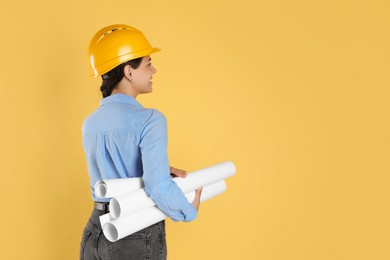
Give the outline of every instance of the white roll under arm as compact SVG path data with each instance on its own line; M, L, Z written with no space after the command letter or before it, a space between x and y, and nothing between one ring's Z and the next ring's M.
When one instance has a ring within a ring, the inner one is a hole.
M214 183L218 182L234 175L236 170L235 166L232 162L228 161L190 173L186 178L182 178L178 177L173 179L184 194L192 193L193 192L200 187L204 187ZM129 215L134 213L156 205L156 204L147 194L144 189L140 189L112 198L109 205L110 213L113 218L117 218Z
M140 189L145 186L144 185L142 178L138 177L133 177L135 178L125 178L115 179L101 180L97 181L95 185L94 186L95 193L97 197L104 198L109 198L119 196L126 193Z
M100 221L103 228L103 232L106 237L109 241L114 242L122 238L130 235L136 232L161 221L168 217L160 210L154 206L143 210L117 219L112 218L109 213L105 214L100 217ZM204 187L201 196L201 201L203 202L216 196L226 191L226 185L223 180L218 182ZM186 197L190 203L195 196L195 191L186 194Z

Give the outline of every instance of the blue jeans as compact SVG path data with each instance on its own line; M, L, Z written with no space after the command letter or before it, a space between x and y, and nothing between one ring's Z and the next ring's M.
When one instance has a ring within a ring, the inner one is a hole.
M80 260L119 260L123 259L130 260L132 259L137 260L147 259L152 260L166 260L167 256L166 238L165 229L165 222L162 221L115 242L108 241L103 234L99 219L99 216L105 214L106 212L100 210L94 209L88 222L83 232L80 250Z

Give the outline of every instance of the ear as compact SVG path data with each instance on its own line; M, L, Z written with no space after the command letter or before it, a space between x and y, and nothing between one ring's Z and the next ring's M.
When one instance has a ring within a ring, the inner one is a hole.
M132 72L133 70L131 66L130 65L126 65L123 69L124 75L124 77L128 79L130 82L132 79Z

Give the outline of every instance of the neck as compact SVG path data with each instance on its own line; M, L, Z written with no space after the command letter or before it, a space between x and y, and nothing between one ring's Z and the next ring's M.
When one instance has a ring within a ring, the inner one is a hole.
M120 84L123 82L119 82L117 86L117 87L114 88L111 94L122 94L131 96L135 98L136 99L138 95L130 86L124 84Z

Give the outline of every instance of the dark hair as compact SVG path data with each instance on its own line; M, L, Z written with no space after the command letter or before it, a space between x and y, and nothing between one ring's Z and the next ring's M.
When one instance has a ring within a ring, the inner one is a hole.
M102 84L100 88L103 98L110 96L113 90L122 79L123 79L124 75L124 67L128 65L130 65L133 69L137 69L141 63L142 59L142 57L135 59L123 63L119 65L113 69L103 75L102 76Z

